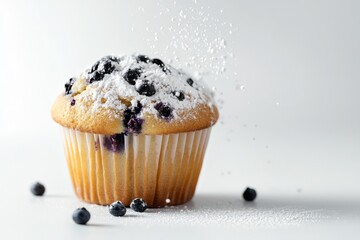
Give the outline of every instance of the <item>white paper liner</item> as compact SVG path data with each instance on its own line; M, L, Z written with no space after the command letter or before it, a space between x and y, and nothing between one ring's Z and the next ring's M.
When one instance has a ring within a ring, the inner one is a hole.
M75 192L79 198L87 202L106 205L118 200L129 206L132 199L140 197L146 201L149 207L159 207L184 203L190 200L194 194L211 130L211 128L191 132L163 135L138 135L130 134L124 137L124 148L121 152L109 150L104 144L105 138L110 136L81 132L64 127L65 141L65 152L72 181Z

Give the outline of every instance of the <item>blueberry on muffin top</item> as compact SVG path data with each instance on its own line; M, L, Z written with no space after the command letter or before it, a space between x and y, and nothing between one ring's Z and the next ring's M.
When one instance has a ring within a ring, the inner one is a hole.
M218 111L210 92L203 82L195 79L180 69L176 69L158 58L151 58L145 55L134 54L129 56L106 56L97 61L87 70L75 77L71 78L65 85L64 92L56 100L52 109L52 115L55 121L64 126L82 131L111 135L124 133L163 134L198 130L212 126L218 120Z

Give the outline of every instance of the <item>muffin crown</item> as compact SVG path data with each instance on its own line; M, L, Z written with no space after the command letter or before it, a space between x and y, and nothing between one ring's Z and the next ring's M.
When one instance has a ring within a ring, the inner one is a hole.
M194 80L191 76L180 70L174 68L159 59L151 59L147 56L134 54L130 56L107 56L102 58L91 67L76 77L71 78L65 85L65 90L55 101L52 108L52 116L54 120L63 126L81 131L102 134L132 133L153 134L166 134L199 130L212 126L218 120L218 111L210 91L203 82Z

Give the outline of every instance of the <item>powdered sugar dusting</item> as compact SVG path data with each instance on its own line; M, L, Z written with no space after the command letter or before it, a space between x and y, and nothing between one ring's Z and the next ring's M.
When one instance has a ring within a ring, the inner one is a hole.
M72 95L81 100L94 102L90 109L95 113L101 109L106 109L115 114L119 113L129 107L134 106L139 102L143 105L141 114L149 113L158 117L158 112L154 107L155 104L160 102L169 105L173 110L172 114L175 119L179 118L178 112L183 110L194 109L200 104L207 104L212 108L214 103L212 99L211 92L201 80L197 80L181 70L176 69L169 65L164 63L163 66L151 61L139 61L138 54L128 56L112 57L118 59L117 62L112 62L113 71L105 75L101 80L91 80L94 76L94 71L88 69L75 78ZM130 71L134 69L140 72L132 84L123 77ZM139 90L144 84L151 84L154 88L154 92L142 94ZM100 59L100 62L95 64L92 68L97 64L99 69L103 68L106 62ZM191 84L188 83L191 78Z

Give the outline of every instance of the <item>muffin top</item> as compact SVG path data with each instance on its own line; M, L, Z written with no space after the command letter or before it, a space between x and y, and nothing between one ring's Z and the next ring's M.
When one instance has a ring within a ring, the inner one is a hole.
M52 108L52 118L62 126L85 132L101 134L133 133L138 134L166 134L193 131L202 129L212 126L218 120L218 111L210 91L202 82L196 81L186 73L171 66L156 58L152 59L147 56L138 54L127 56L106 56L97 61L93 66L77 76L70 79L65 85L65 90L55 101Z

